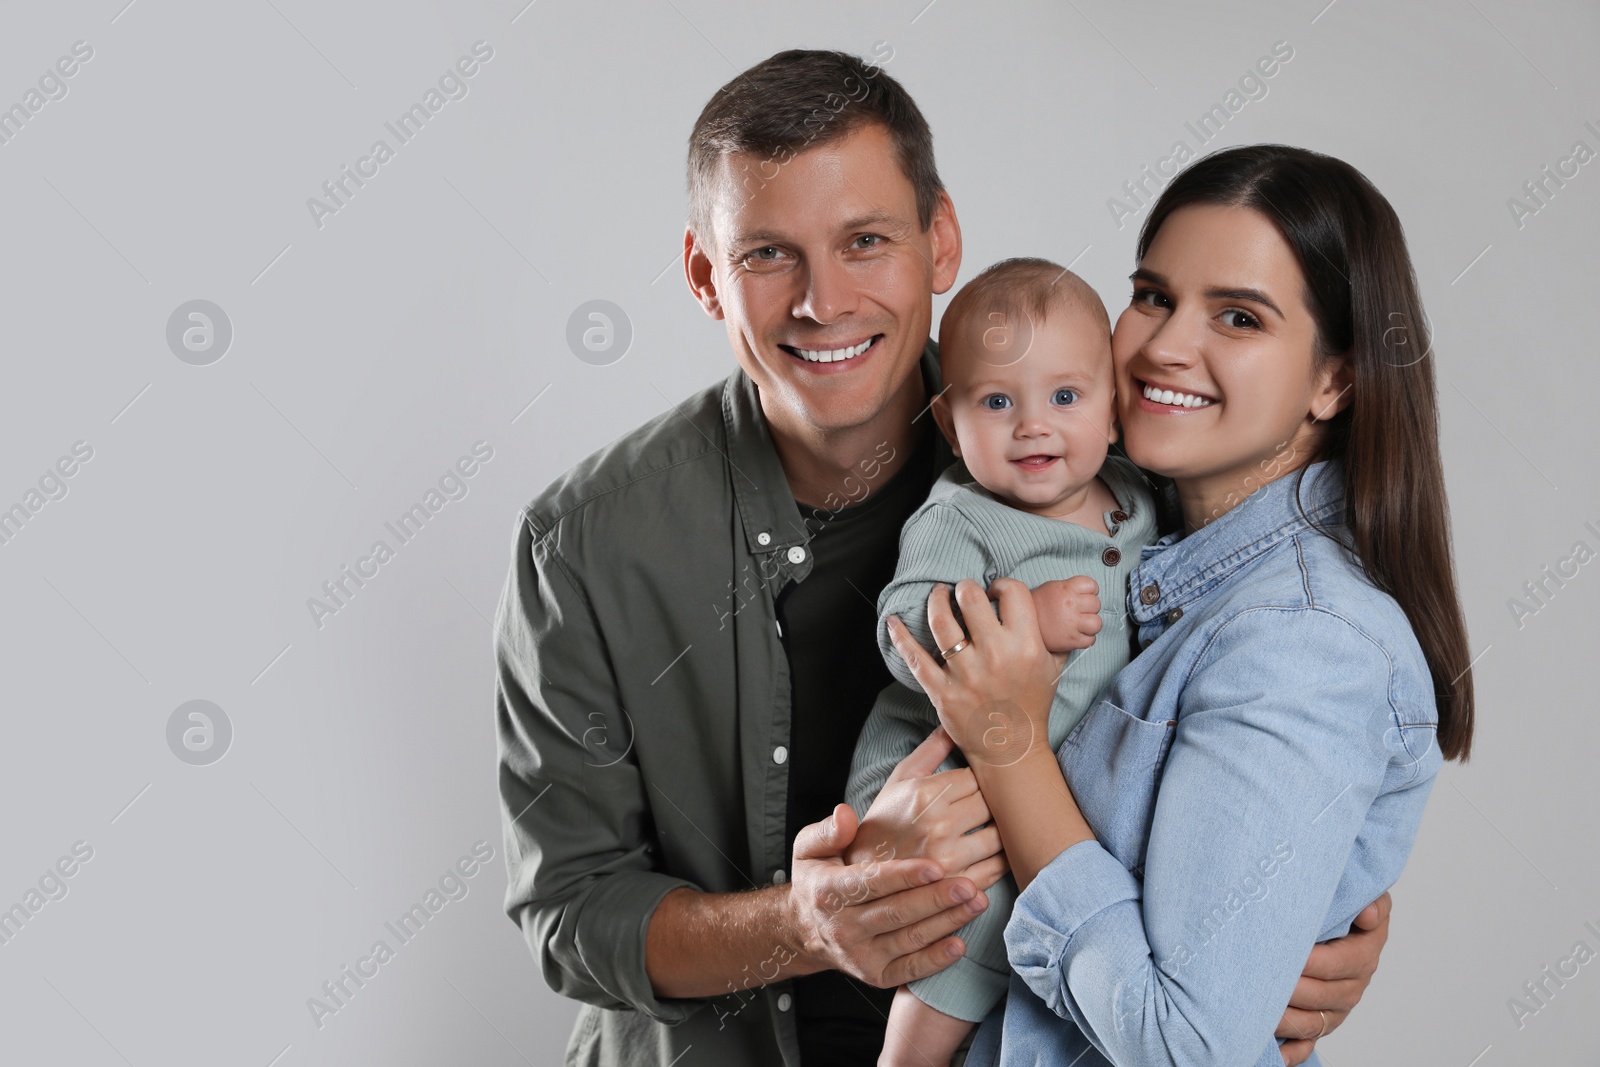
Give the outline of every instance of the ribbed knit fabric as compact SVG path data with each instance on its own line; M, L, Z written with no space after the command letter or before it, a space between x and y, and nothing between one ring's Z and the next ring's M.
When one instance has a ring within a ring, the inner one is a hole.
M968 478L963 464L955 464L937 480L927 500L903 527L896 575L880 594L878 636L886 663L898 682L881 693L857 740L846 801L863 817L894 768L938 725L937 713L890 642L885 620L897 614L924 648L937 651L927 623L926 603L933 585L972 577L986 587L1000 576L1014 577L1032 588L1047 581L1085 574L1099 583L1103 628L1092 647L1072 654L1059 683L1050 714L1048 741L1056 751L1107 683L1130 660L1132 635L1128 623L1127 582L1143 547L1156 540L1155 501L1141 473L1127 460L1109 456L1099 475L1127 518L1105 517L1109 537L1065 521L1037 516L1005 505ZM946 1014L977 1023L1005 996L1010 974L1003 937L1017 890L1010 875L987 891L989 908L960 931L968 951L953 966L909 986L920 999ZM964 765L955 754L941 769Z

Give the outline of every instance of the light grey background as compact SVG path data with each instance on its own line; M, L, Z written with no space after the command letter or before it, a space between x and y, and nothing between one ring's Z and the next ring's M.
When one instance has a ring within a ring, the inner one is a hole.
M1581 540L1600 550L1595 407L1600 160L1586 165L1519 227L1507 201L1581 140L1600 150L1600 14L1592 3L1335 1L1209 5L897 2L750 6L694 0L479 2L99 0L7 7L0 28L0 106L15 102L80 39L94 54L0 151L4 254L0 258L0 506L11 506L78 440L94 454L0 551L4 733L0 748L0 907L16 902L79 840L94 853L0 952L0 1061L97 1065L557 1064L575 1008L550 993L499 902L505 886L494 778L490 628L518 507L574 461L731 369L725 336L686 296L680 272L684 139L703 102L732 73L786 46L827 46L883 56L925 109L966 236L964 279L1000 257L1031 253L1073 263L1115 309L1125 301L1136 224L1114 225L1106 201L1157 159L1278 40L1295 54L1209 146L1279 140L1341 155L1374 179L1404 220L1437 336L1444 446L1480 702L1476 758L1442 773L1397 897L1393 937L1362 1010L1322 1047L1331 1065L1600 1063L1600 962L1590 963L1519 1029L1506 1002L1581 940L1600 951L1600 867L1594 848L1600 742L1593 679L1600 563L1590 563L1520 626L1507 602ZM315 224L305 202L376 139L479 39L494 56L338 213ZM376 940L480 839L495 858L320 1029L306 1002ZM478 440L494 458L334 616L315 625L305 602L358 558ZM604 367L577 359L565 342L569 314L594 298L623 307L634 335L625 357ZM180 361L166 344L168 316L194 299L214 301L232 321L231 349L207 367ZM234 734L222 760L196 767L168 749L168 718L197 698L223 708Z

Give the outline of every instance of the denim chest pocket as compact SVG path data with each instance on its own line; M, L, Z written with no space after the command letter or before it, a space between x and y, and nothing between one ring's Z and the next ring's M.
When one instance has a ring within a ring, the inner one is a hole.
M1075 799L1102 846L1135 875L1141 875L1158 786L1175 732L1176 720L1149 721L1130 714L1109 700L1101 700L1091 709L1058 751L1058 760Z

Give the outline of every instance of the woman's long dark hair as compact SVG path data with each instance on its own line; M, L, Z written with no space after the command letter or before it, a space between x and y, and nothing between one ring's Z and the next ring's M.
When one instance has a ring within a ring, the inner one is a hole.
M1432 673L1439 720L1438 741L1445 759L1467 759L1474 724L1474 692L1467 636L1455 578L1446 495L1438 439L1437 407L1430 334L1400 222L1388 201L1360 172L1340 159L1281 144L1224 149L1199 160L1165 187L1141 230L1136 253L1141 262L1164 221L1175 209L1198 204L1248 207L1272 221L1295 254L1307 282L1304 298L1317 326L1315 357L1319 367L1340 356L1348 359L1352 380L1349 405L1328 421L1317 459L1338 461L1342 469L1347 534L1368 578L1397 601L1412 626Z

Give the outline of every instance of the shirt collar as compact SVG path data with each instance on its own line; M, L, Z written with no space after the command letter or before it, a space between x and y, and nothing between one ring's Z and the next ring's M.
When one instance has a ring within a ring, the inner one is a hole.
M733 493L750 554L764 557L778 553L784 568L795 580L802 580L810 573L811 551L793 552L796 548L803 549L812 536L793 497L761 407L759 389L741 368L728 377L724 385L722 409ZM920 367L930 400L941 388L937 343L930 338L923 351ZM938 441L940 470L953 458L941 434ZM922 417L931 417L925 408Z
M1133 618L1143 627L1205 596L1243 565L1284 539L1337 518L1343 509L1342 471L1339 465L1323 460L1264 485L1207 526L1186 536L1177 531L1142 549L1140 562L1131 575L1129 597Z

